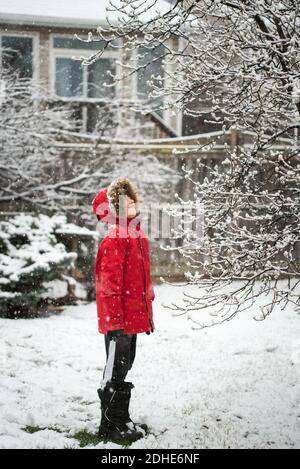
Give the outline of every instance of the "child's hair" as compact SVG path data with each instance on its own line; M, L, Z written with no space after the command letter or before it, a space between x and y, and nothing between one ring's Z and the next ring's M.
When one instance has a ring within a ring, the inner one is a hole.
M111 210L115 212L118 216L120 211L120 195L126 195L132 199L136 204L138 201L138 195L136 189L133 184L128 178L124 177L119 177L112 182L108 188L107 195L109 202Z

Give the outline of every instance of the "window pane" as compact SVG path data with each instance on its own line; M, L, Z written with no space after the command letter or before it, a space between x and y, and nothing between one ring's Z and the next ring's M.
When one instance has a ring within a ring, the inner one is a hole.
M149 63L146 67L138 70L137 75L137 91L139 99L144 100L150 108L162 116L163 111L159 109L163 104L163 97L156 97L158 98L149 97L150 92L153 91L153 86L149 83L150 79L156 87L163 88L164 72L164 68L161 56L164 54L164 46L161 45L152 49L141 46L138 49L138 67L142 67ZM154 59L158 60L153 61Z
M82 96L82 73L81 62L77 60L70 58L56 58L55 90L57 96L68 97Z
M14 36L2 36L2 64L4 68L11 69L19 73L21 78L31 78L33 74L33 66L32 61L33 53L33 39L28 37Z
M100 40L95 42L84 42L74 38L54 37L54 39L53 44L55 48L64 48L81 49L98 50L102 50L104 47L106 43L104 40ZM113 45L117 45L117 40L113 40ZM83 39L85 39L84 36Z
M103 98L110 99L114 97L115 93L115 86L108 87L104 84L110 85L114 83L114 78L110 76L110 72L115 76L115 60L107 58L103 58L88 66L88 97L93 98Z

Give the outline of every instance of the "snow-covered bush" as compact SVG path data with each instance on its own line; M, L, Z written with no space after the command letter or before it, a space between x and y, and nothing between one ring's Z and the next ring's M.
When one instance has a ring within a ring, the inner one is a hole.
M65 223L65 217L56 215L51 217L42 214L35 216L24 214L18 214L8 221L0 221L0 316L27 316L36 313L39 300L44 297L47 290L46 283L56 280L62 280L67 271L72 267L77 254L73 252L67 252L66 248L63 243L59 242L55 234Z

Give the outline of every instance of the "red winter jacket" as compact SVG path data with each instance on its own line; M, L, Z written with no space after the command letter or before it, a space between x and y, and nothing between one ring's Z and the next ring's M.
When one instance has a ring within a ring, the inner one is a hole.
M124 329L124 334L135 334L154 330L152 303L155 297L150 274L149 241L141 228L141 224L138 217L121 221L113 215L109 208L106 188L94 198L92 204L94 213L105 223L115 223L110 226L107 234L99 245L95 266L96 300L99 332L104 334L112 330Z

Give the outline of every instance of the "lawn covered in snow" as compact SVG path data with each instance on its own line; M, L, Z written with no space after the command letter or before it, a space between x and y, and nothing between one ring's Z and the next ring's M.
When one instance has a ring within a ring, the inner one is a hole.
M151 434L131 445L131 448L300 448L300 316L291 308L286 311L276 311L263 322L254 321L252 310L221 326L195 331L186 316L173 317L170 311L162 307L162 303L181 297L183 287L160 285L155 287L154 311L156 330L153 335L139 334L136 361L127 379L134 382L131 405L132 419L146 422L151 428ZM96 433L100 416L100 407L97 391L105 363L104 338L97 332L96 303L65 307L65 311L47 318L24 320L0 319L1 357L0 448L80 448L79 435ZM113 443L98 443L95 448L123 448Z

